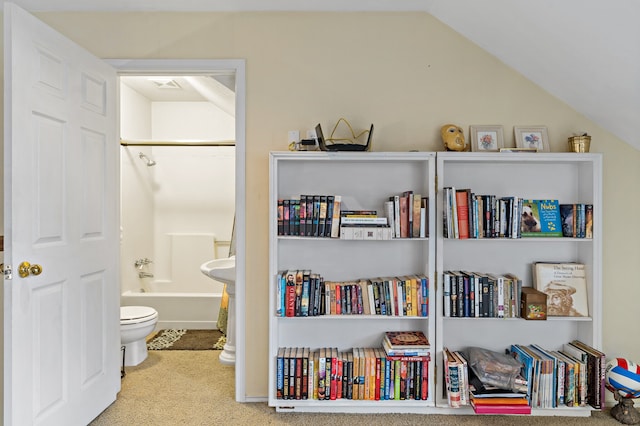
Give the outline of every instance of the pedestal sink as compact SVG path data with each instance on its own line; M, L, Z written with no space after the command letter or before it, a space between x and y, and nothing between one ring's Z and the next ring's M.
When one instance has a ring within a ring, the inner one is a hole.
M216 281L226 284L226 291L228 295L228 312L226 340L223 350L219 357L220 362L227 365L235 365L235 282L236 278L235 255L228 258L216 259L207 262L201 265L201 269L202 273Z

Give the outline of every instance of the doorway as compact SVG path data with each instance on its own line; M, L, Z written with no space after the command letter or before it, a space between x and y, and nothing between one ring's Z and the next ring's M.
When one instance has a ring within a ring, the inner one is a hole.
M222 231L212 231L219 243L213 249L216 255L228 254L233 223L235 216L235 244L237 268L236 285L236 312L244 312L237 307L244 306L244 202L245 186L244 182L245 158L245 95L244 60L115 60L107 61L118 70L122 82L129 87L122 89L120 96L124 99L127 90L132 89L157 102L155 109L171 118L178 103L182 102L190 108L186 117L180 120L183 128L178 135L171 133L182 126L167 126L171 120L161 119L155 130L146 132L139 122L126 124L124 117L120 127L130 129L129 135L121 134L124 146L123 157L127 156L144 173L153 173L161 165L171 165L173 172L163 171L166 176L180 177L176 163L192 164L187 169L208 156L224 168L224 159L231 152L234 157L233 178L226 181L236 182L232 189L234 205L226 209L220 224ZM236 322L236 360L235 377L236 401L244 403L244 316L238 315ZM159 224L151 225L147 223L142 231L143 238L138 238L138 249L149 250L164 258L162 243L146 241L145 234L158 235ZM218 116L218 127L223 130L216 135L206 126L212 126ZM154 265L160 274L168 272L166 262L161 261L162 265ZM199 115L206 113L209 118L196 125ZM190 194L195 205L206 204L197 202L197 194ZM151 179L146 182L151 187L160 183L156 180ZM195 185L201 191L207 187L206 183ZM176 203L190 203L182 197ZM198 234L188 230L181 234ZM121 269L127 270L127 264L122 264ZM197 235L186 236L197 239ZM190 224L197 222L190 218ZM229 222L227 232L225 222ZM189 125L191 119L197 120ZM162 218L159 222L168 222Z

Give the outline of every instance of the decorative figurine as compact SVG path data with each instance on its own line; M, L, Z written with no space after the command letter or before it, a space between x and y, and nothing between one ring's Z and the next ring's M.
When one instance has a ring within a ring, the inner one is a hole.
M462 128L456 125L452 124L447 124L441 127L441 135L443 140L444 146L446 151L467 151L467 145L465 141L464 134Z

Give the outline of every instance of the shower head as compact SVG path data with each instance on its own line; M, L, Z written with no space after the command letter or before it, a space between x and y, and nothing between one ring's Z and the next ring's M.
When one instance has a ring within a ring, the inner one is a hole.
M156 165L156 162L148 157L144 153L140 152L138 157L144 161L145 161L146 165L149 167Z

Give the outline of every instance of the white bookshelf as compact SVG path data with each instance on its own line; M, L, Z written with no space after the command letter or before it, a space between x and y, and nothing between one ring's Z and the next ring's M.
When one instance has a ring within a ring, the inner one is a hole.
M602 350L602 158L600 154L554 153L493 153L421 152L399 153L368 152L364 153L276 152L270 154L269 282L269 405L282 412L387 412L455 414L474 414L470 407L450 408L447 403L442 372L442 349L463 350L471 345L502 352L513 344L536 343L549 350L556 350L574 338ZM429 399L425 401L366 401L346 399L331 401L276 399L276 355L279 347L337 347L341 350L380 346L383 331L421 329L429 338L432 350L429 368ZM532 286L531 264L536 261L583 262L587 268L589 318L550 318L546 321L528 321L517 318L444 318L443 313L442 272L448 270L464 270L499 274L512 273L521 278L524 286ZM594 205L593 238L443 239L442 190L449 186L472 189L476 194L515 195L529 199L557 199L562 203L584 203ZM422 273L429 277L429 318L364 315L343 315L289 318L276 316L276 283L278 272L290 269L309 269L322 275L326 280L343 281L364 278ZM429 238L395 239L388 241L351 241L336 239L277 235L277 200L308 194L341 195L345 209L375 209L384 214L383 204L389 197L409 189L429 196ZM533 410L532 415L557 416L590 416L591 406Z
M435 209L429 208L429 238L410 238L374 241L345 240L328 238L289 236L277 236L277 199L288 199L305 194L338 195L342 197L343 209L374 209L384 216L384 203L391 196L410 190L428 197L432 206L435 199L435 153L413 152L409 153L389 152L328 153L324 152L275 152L270 154L269 305L269 405L281 411L334 412L428 412L435 408L434 353L429 364L429 400L398 400L376 401L343 399L332 401L276 399L276 356L279 347L293 347L306 346L312 350L324 347L335 347L344 351L357 347L380 347L384 331L405 330L421 330L428 336L434 349L435 329L434 277L435 269ZM385 276L424 274L429 278L429 318L364 315L330 315L310 317L276 317L276 284L278 272L290 269L307 269L322 275L325 280L344 281Z
M437 246L436 275L438 283L437 296L436 358L438 373L442 375L442 349L463 350L467 347L476 346L502 352L513 344L527 344L536 343L549 350L560 350L563 344L576 338L601 350L602 344L602 311L601 302L602 288L601 269L602 167L600 154L553 153L459 153L447 152L437 154L438 186L436 224ZM528 321L517 318L502 319L494 318L452 318L443 316L443 299L442 272L449 270L474 271L499 274L513 273L523 280L523 286L533 286L531 264L537 261L562 262L582 262L587 268L589 318L550 317L545 321ZM500 197L513 195L528 199L557 199L562 203L577 203L594 204L593 238L508 238L462 239L443 238L443 188L452 186L458 189L469 188L477 194L494 194ZM592 408L561 407L552 409L533 409L533 415L589 416ZM439 376L436 405L448 410L443 380Z

